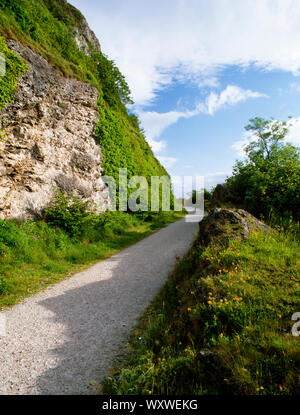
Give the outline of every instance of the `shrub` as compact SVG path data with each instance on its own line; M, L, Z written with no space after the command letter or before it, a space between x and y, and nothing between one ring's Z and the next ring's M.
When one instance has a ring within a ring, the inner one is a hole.
M6 246L7 247L15 247L19 245L24 236L24 234L20 228L20 227L16 226L17 221L9 221L1 220L0 223L0 244L2 244Z
M47 223L54 227L58 227L62 229L68 233L68 235L74 238L78 238L82 236L84 232L87 223L87 219L91 216L91 212L89 210L89 202L84 202L79 199L71 194L64 195L61 191L57 191L53 200L50 204L45 210L45 218Z

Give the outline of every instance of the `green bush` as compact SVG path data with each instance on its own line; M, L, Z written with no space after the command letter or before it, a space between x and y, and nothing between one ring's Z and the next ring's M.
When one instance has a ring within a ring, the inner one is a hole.
M89 202L84 202L77 198L71 194L65 195L60 191L57 191L53 200L50 204L45 210L45 219L47 223L54 227L58 227L64 230L70 236L74 238L78 238L83 235L87 223L87 219L91 216L91 212L89 212Z
M0 52L5 55L6 72L5 76L0 76L0 110L9 102L13 101L17 88L17 84L18 78L26 71L26 66L23 61L12 52L7 46L4 38L0 36Z

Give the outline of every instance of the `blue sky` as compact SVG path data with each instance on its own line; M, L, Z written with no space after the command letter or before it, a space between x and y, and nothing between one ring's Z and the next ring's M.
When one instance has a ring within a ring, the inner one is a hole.
M296 0L165 0L109 0L71 0L72 4L81 10L100 41L103 52L115 61L129 84L135 104L131 110L138 114L145 130L147 139L156 155L166 167L171 175L205 175L205 187L210 188L230 174L235 159L243 156L242 148L249 139L245 134L244 127L250 118L256 116L286 120L289 115L293 117L288 140L296 145L300 145L300 73L300 2Z

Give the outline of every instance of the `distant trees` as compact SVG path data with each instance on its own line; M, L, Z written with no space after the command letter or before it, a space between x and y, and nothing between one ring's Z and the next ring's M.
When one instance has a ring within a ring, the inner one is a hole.
M204 205L205 209L210 207L209 206L212 198L212 195L210 191L205 188L201 191L200 191L193 189L191 193L190 192L187 199L186 197L185 203L188 205L194 205L200 202L203 196L204 198ZM201 207L201 202L200 205Z
M257 216L269 217L271 213L282 217L291 216L296 220L300 220L300 157L299 148L283 142L288 132L288 127L287 122L283 122L272 119L268 120L258 117L250 119L249 124L244 128L253 134L253 141L247 146L245 150L247 158L242 161L237 161L233 169L233 176L227 179L226 183L231 190L237 195L248 210Z

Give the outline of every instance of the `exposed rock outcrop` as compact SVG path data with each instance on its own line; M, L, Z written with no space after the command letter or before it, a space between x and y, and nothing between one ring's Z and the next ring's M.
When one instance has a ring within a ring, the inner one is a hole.
M212 243L217 243L228 244L230 238L235 237L243 239L247 238L251 230L265 229L266 231L270 230L268 226L244 210L240 209L235 211L227 209L216 208L211 210L209 214L199 223L200 230L199 237L202 243L206 246Z
M80 26L81 27L75 27L74 30L74 38L80 50L84 52L85 54L89 54L90 48L94 51L100 51L101 49L99 41L92 30L90 28L85 18L82 15L82 20Z
M5 217L10 211L12 216L18 216L39 214L41 210L50 200L56 187L68 193L69 191L85 200L89 200L95 204L98 210L105 210L109 202L108 190L101 178L101 150L94 137L94 131L98 118L97 102L98 94L97 89L88 84L72 79L65 79L37 53L14 40L7 40L7 45L26 62L29 68L20 80L17 94L14 102L6 106L0 114L1 119L0 128L5 136L0 142L0 218Z

